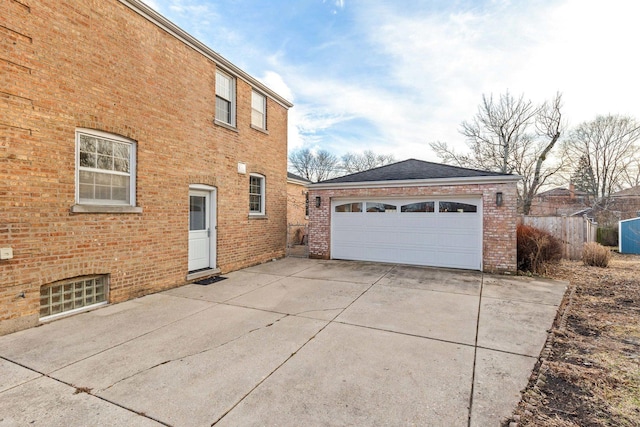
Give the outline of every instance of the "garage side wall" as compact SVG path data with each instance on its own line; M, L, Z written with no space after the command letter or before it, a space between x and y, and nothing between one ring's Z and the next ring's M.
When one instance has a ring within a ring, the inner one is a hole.
M338 198L406 197L425 196L436 197L482 196L483 210L483 271L488 272L515 272L517 268L516 251L517 197L515 183L500 183L496 184L474 184L435 186L330 189L318 189L310 188L309 196L309 256L313 258L331 259L331 199ZM496 206L496 192L503 192L503 206ZM316 197L320 197L320 207L316 207Z

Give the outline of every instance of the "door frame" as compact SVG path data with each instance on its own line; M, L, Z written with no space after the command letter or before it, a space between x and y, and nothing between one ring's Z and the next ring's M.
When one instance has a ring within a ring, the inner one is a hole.
M190 196L192 191L197 192L204 192L208 193L208 221L210 233L209 234L209 269L217 269L217 191L216 187L203 184L191 184L189 187L189 194ZM187 226L187 237L189 231Z

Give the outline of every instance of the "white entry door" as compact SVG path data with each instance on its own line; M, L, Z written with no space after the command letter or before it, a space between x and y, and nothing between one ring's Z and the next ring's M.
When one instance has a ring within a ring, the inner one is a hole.
M189 271L215 267L215 190L189 190L189 224L188 267Z

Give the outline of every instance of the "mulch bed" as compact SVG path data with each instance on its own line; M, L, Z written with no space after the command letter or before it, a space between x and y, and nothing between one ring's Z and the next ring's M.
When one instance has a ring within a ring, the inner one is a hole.
M640 426L640 256L615 254L608 268L588 267L574 261L563 261L549 271L548 277L569 281L570 285L559 311L545 348L542 353L522 398L511 419L505 421L502 425L511 427L538 426L563 427Z

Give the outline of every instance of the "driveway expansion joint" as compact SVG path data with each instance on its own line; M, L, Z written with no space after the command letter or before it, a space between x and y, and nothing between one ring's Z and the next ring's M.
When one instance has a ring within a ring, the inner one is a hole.
M122 378L101 390L104 391L109 389L120 383L161 366L178 361L184 360L193 357L212 351L217 350L225 346L241 339L259 330L270 327L281 320L289 316L287 313L281 317L261 327L254 328L231 339L215 346L211 347L195 352L178 356L141 370L126 377Z

